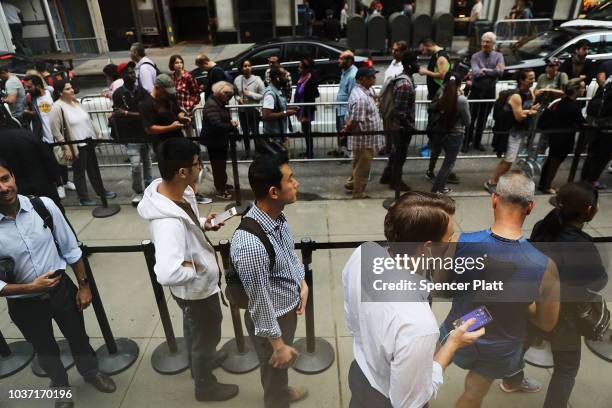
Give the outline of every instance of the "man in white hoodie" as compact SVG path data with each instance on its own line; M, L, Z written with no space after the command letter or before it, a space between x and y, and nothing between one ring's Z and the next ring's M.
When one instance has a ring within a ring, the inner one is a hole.
M150 232L156 248L155 272L159 283L169 287L174 298L183 311L184 334L189 352L191 369L195 384L195 398L199 401L223 401L235 397L239 390L237 385L219 383L211 371L218 362L216 347L220 340L222 316L219 299L219 285L220 271L213 246L205 235L205 231L220 229L210 224L216 214L212 213L205 219L200 219L194 192L190 185L197 181L200 169L199 146L184 138L174 138L163 142L158 149L158 159L161 178L152 182L144 192L144 196L138 207L139 214L150 222Z

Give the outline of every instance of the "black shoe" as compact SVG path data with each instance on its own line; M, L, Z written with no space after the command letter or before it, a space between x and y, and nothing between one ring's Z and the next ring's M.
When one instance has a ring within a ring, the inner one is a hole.
M403 192L410 191L411 191L411 187L407 185L404 181L400 181L397 185L393 184L394 185L390 185L390 189L393 190L398 190Z
M480 146L475 147L475 149L481 152L485 152L486 151L485 147L484 147L480 145Z
M385 184L390 184L391 182L391 177L392 176L383 174L380 179L379 182L379 183L384 185Z
M469 151L469 147L465 146L461 148L461 152L464 153L468 153Z
M195 392L195 397L197 401L224 401L233 398L237 395L239 391L239 386L232 384L227 384L217 383L213 385L208 387L196 387Z
M105 393L112 393L116 391L116 386L114 382L111 377L99 372L94 375L86 377L84 377L84 381L92 385L99 391Z
M429 170L427 170L425 176L433 183L435 179L435 173L433 171Z
M454 172L451 172L448 177L447 179L447 183L452 184L459 184L460 182L459 178L457 176Z
M216 355L213 361L213 369L220 367L223 362L227 359L228 355L227 351L220 350L216 352Z

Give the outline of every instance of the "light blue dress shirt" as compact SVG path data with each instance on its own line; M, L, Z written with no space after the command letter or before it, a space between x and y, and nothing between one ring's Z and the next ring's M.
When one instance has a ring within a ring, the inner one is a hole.
M46 228L42 219L35 210L27 197L18 194L20 209L15 219L0 213L0 258L10 257L15 261L14 284L24 284L29 283L45 273L59 269L65 269L67 264L75 264L83 255L75 237L59 209L51 200L45 197L40 197L53 218L54 234L63 255L59 256L50 229ZM8 298L29 297L36 296L36 294L7 296ZM0 280L0 293L8 283Z
M348 102L349 97L355 85L356 81L355 77L358 69L355 65L351 65L348 69L342 71L340 82L336 99L336 102ZM337 116L346 116L346 106L339 106L337 109Z

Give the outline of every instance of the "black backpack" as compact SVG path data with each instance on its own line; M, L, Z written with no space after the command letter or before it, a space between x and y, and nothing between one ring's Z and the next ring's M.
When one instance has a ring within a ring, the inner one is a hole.
M504 153L507 149L507 147L509 132L515 122L514 114L511 109L507 109L506 106L510 97L518 92L515 88L510 90L505 90L500 93L494 105L493 112L494 125L492 129L494 134L492 146L498 155Z
M545 130L558 128L559 126L555 121L555 114L562 99L563 98L558 98L553 101L543 110L538 122L537 127L540 129Z
M43 221L44 225L44 228L49 228L51 233L59 256L61 257L62 255L61 249L59 243L56 238L54 234L54 224L52 216L40 197L32 196L28 196L29 199L34 209Z
M587 114L592 117L598 119L612 117L612 82L609 82L598 88L595 94L587 106Z
M248 297L239 276L234 267L233 263L230 261L229 267L225 274L226 282L226 289L225 293L231 304L242 309L248 309ZM264 246L269 257L270 261L269 271L273 269L275 264L275 251L271 243L262 227L255 219L248 217L243 217L240 224L236 230L243 230L257 237Z
M426 129L428 137L436 144L441 144L445 140L448 135L449 130L447 127L446 121L445 112L439 109L438 106L439 100L433 100L429 105L427 109L428 115L428 121Z

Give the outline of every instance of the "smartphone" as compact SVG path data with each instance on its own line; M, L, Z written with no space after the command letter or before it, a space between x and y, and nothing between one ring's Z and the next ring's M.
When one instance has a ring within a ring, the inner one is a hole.
M54 279L60 276L65 273L65 269L59 269L55 271L52 274L47 277L47 279Z
M222 213L217 215L216 217L211 220L211 224L213 227L218 225L237 215L238 215L238 213L236 207L233 207L229 209Z
M476 318L476 322L468 328L468 332L471 332L477 330L482 327L491 322L493 318L488 310L485 306L481 306L476 309L458 319L453 322L453 327L457 328L463 324L463 323L472 318Z

